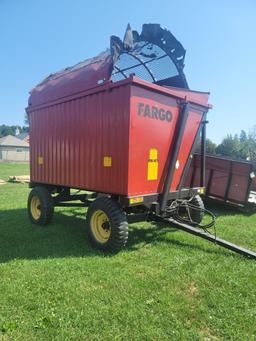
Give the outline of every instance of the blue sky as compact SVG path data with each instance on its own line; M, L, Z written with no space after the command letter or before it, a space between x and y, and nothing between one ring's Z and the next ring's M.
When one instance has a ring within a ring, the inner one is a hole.
M129 1L125 2L121 1L53 0L0 0L0 67L1 71L0 90L0 124L23 125L25 108L27 104L29 90L47 75L53 72L97 54L109 46L109 37L113 34L123 37L128 22L140 32L143 23L159 23L170 30L181 42L187 51L184 70L191 89L211 92L210 102L215 106L209 115L208 136L217 143L229 133L239 133L241 129L249 130L256 122L256 112L254 101L256 94L256 0L212 0L185 0Z

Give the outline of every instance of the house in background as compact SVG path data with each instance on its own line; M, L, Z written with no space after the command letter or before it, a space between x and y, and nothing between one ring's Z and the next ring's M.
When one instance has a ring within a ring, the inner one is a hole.
M29 145L27 142L20 139L15 136L9 135L4 137L0 138L0 161L12 161L16 162L23 161L29 161Z
M23 141L27 142L29 145L29 133L25 132L21 133L20 132L17 136L16 134L16 137Z

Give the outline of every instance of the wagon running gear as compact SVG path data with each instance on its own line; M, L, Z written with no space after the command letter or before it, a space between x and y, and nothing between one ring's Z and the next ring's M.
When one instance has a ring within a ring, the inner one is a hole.
M27 209L28 207L28 214L30 219L32 223L40 225L44 225L48 224L51 220L54 212L54 203L52 198L49 192L45 187L40 187L40 186L32 189L29 195L28 200Z
M117 202L107 197L100 197L93 202L88 209L86 221L89 238L93 244L97 246L100 250L116 252L120 250L126 243L128 239L128 224L126 216L124 212L120 207Z

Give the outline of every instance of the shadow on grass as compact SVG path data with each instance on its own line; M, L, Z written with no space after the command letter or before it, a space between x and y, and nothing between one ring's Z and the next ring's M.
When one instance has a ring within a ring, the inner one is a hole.
M208 198L204 198L204 202L207 209L211 210L216 216L226 216L224 215L232 216L241 215L241 214L245 216L250 216L256 213L256 205L252 205L247 207L247 208L240 207L236 207L225 203L219 202L215 200Z
M34 225L30 223L27 214L26 209L8 210L1 212L0 229L0 264L15 259L39 259L52 258L75 257L88 257L103 256L103 253L93 248L87 240L85 226L85 211L74 208L66 211L55 212L52 223L44 227ZM141 248L150 243L158 244L158 242L165 243L171 246L177 246L188 249L202 251L210 254L227 255L231 255L218 247L215 250L195 244L176 240L166 236L166 233L174 232L178 230L161 223L149 222L146 227L139 224L132 224L129 233L129 240L125 249L128 252Z
M46 226L38 226L31 224L28 218L26 209L19 209L15 210L7 210L1 212L0 229L0 262L5 262L14 259L40 259L51 258L74 257L86 257L99 256L102 254L100 251L93 249L87 241L85 230L85 214L83 218L83 211L73 213L78 217L75 218L72 211L62 212L55 212L52 222Z
M204 240L205 246L198 245L195 241L199 239L202 240L201 238L194 236L190 235L193 240L194 237L195 243L192 241L189 243L179 240L167 236L167 233L173 233L181 230L170 226L167 226L161 223L149 222L152 227L151 228L143 229L135 226L130 229L129 234L129 240L127 244L126 249L133 251L146 245L147 244L151 244L164 243L170 246L179 247L186 249L186 251L192 251L194 250L208 254L212 254L228 256L233 256L226 250L216 245L216 249L208 248L206 244L210 245L211 243ZM182 231L184 234L188 234L186 232Z

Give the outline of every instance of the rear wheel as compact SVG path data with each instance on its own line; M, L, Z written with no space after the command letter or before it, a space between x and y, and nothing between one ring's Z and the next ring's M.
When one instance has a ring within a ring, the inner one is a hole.
M190 203L198 209L196 209L190 210L191 214L191 217L193 221L199 224L200 224L204 216L204 204L202 198L198 195L196 195L191 201Z
M191 201L190 199L187 206L184 205L178 209L178 214L180 218L185 220L187 222L194 222L198 224L200 224L204 216L204 205L203 201L199 195L196 195ZM188 206L191 204L192 207Z
M28 213L29 217L32 223L40 225L44 225L48 224L51 220L54 212L54 203L52 198L48 190L44 187L39 186L34 188L33 188L30 193L28 199L28 205L27 203Z
M116 201L106 197L102 197L95 200L90 206L88 210L87 215L86 221L88 234L89 238L93 245L100 249L104 251L108 251L117 252L121 250L125 245L128 239L128 224L125 213L123 211Z
M191 204L197 207L199 209L197 210L192 210L191 215L192 220L199 224L200 224L203 219L204 215L204 203L200 195L196 195L192 201L191 199Z

